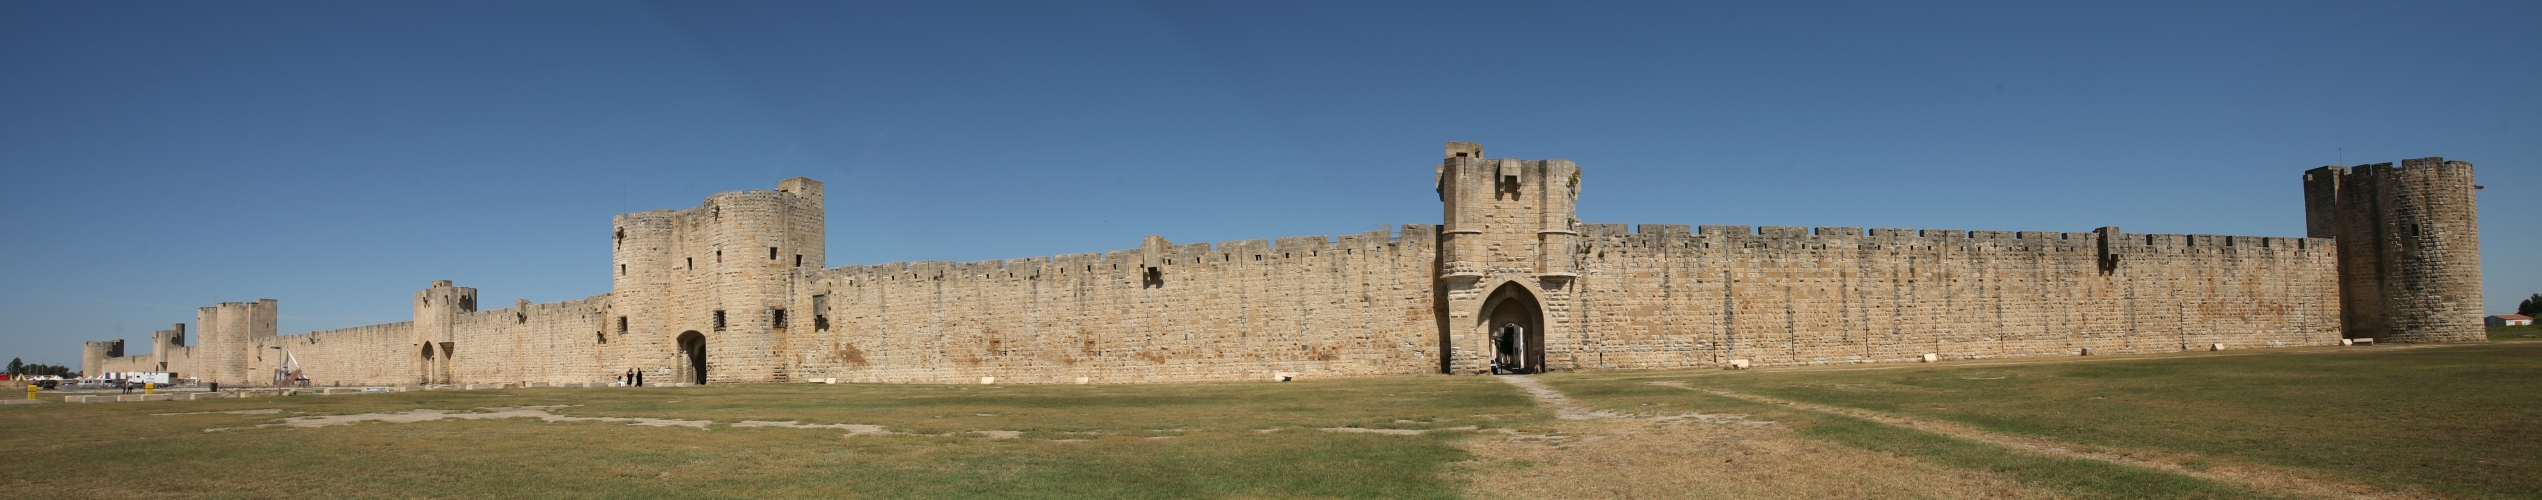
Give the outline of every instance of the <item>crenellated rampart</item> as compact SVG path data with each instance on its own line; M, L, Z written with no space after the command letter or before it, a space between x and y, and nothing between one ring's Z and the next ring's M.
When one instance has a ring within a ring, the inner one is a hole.
M1430 275L1436 258L1431 225L1406 225L1399 236L1381 231L1335 237L1315 236L1176 245L1154 236L1137 249L1002 261L896 263L828 269L809 275L799 308L821 312L788 325L796 345L786 350L805 377L865 382L974 382L983 377L1024 383L1121 382L1269 379L1285 371L1334 376L1423 373L1435 364L1438 351Z
M1920 360L1927 353L1946 359L2150 352L2201 349L2335 344L2339 338L2335 250L2328 239L2172 234L2122 234L2111 228L2084 233L1832 227L1724 226L1642 225L1633 233L1620 224L1584 224L1578 288L1566 308L1580 324L1574 337L1548 340L1548 362L1562 368L1590 369L1716 366L1739 358L1763 365Z

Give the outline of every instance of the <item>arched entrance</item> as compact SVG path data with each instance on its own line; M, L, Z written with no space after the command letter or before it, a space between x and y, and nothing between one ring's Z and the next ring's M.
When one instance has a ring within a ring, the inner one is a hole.
M679 375L679 381L703 385L707 379L706 341L703 335L695 331L687 331L678 336L676 340L683 361Z
M1486 299L1478 317L1484 319L1479 329L1485 333L1489 348L1491 373L1537 373L1543 371L1545 353L1543 315L1540 303L1530 290L1516 282L1508 282L1498 287Z
M436 364L435 353L432 344L427 342L422 345L419 359L418 370L419 383L426 384L431 384L435 382L434 369Z

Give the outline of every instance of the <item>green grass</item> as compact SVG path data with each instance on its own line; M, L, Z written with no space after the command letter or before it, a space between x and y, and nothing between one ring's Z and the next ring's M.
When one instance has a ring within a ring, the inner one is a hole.
M1860 370L1814 369L1570 375L1558 387L1614 407L1676 401L1698 408L1722 408L1728 403L1629 386L1651 380L1679 380L1694 386L1960 423L1995 432L2035 436L2081 445L2179 452L2219 459L2317 471L2398 490L2420 490L2464 498L2542 498L2542 378L2542 342L2504 342L2428 348L2396 346L2262 350L2040 364L1952 363ZM1851 444L1904 438L1837 439L1843 432L1812 429L1813 433Z
M533 389L169 402L0 406L0 448L11 451L11 467L0 467L0 490L18 498L270 497L719 498L810 497L913 498L1450 498L1485 473L1533 466L1466 451L1509 428L1536 435L1598 428L1557 423L1524 392L1486 376L1424 376L1273 383L1044 386L774 384L685 388ZM1998 433L2033 436L2100 450L2156 452L2199 471L2208 464L2250 464L2356 481L2406 493L2472 498L2542 498L2542 342L2520 340L2481 345L2274 349L2161 355L1798 368L1553 374L1540 379L1585 405L1641 415L1740 414L1789 428L1738 439L1807 439L2015 481L2056 495L2086 498L2232 498L2264 496L2265 491L2155 469L2034 453L1849 417L1650 384L1663 382L1955 423ZM315 428L260 427L287 416L568 404L555 414L712 420L711 430L526 419L353 424ZM882 426L901 435L849 437L843 429L731 428L743 419ZM1414 436L1319 431L1330 426L1433 430ZM156 414L280 408L284 415ZM1638 481L1620 476L1577 482L1585 488ZM986 439L979 431L1016 431L1020 439ZM1642 421L1614 420L1599 425L1631 427Z
M2487 327L2488 338L2493 341L2515 341L2542 340L2542 325L2523 325L2519 326L2493 326Z
M11 450L16 466L0 468L0 488L19 498L160 497L362 497L715 498L799 497L1208 498L1219 497L1454 498L1458 481L1447 465L1469 457L1452 442L1473 432L1441 431L1415 436L1322 432L1321 427L1425 428L1524 425L1548 418L1523 392L1482 377L1403 377L1284 383L1063 386L764 385L625 389L535 389L147 403L15 405L0 409L0 448ZM151 415L155 413L275 408L315 415L556 404L573 404L558 415L714 419L713 430L519 419L356 424L314 428L258 428L288 415ZM742 419L871 424L914 435L845 437L842 430L726 427ZM1018 439L961 438L961 433L988 430L1023 431Z

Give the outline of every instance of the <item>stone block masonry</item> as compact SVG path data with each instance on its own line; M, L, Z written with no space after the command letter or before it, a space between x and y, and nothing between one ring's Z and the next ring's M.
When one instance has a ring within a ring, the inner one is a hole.
M276 336L274 301L227 303L199 310L192 347L183 324L154 334L149 353L127 355L120 340L86 344L84 371L170 371L226 385L266 386L285 359L296 358L313 385L596 385L637 370L649 385L806 381L889 383L1142 383L1386 375L1900 362L2342 344L2343 336L2410 342L2478 341L2478 254L2470 165L2434 158L2305 172L2307 238L2135 233L2107 227L2085 232L1583 223L1576 218L1583 170L1568 160L1488 159L1479 144L1450 142L1436 172L1441 222L1356 234L1181 244L1153 235L1132 249L995 261L826 266L823 185L807 178L785 179L773 190L718 193L694 208L621 214L594 243L611 248L609 293L577 300L480 310L477 290L440 280L412 295L413 321Z
M1682 226L1643 225L1634 233L1617 223L1585 226L1579 288L1551 309L1550 365L1559 370L1720 366L1738 358L1765 365L1920 361L1925 354L1954 359L2204 350L2216 342L2240 348L2338 344L2334 245L2327 239L2198 235L2124 234L2113 228L2084 233L1888 229L1710 226L1690 235Z

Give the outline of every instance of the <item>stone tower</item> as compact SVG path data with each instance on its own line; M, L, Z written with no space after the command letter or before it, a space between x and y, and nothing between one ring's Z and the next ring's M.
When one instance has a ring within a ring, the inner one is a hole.
M2431 157L2403 161L2398 168L2389 163L2353 167L2327 166L2305 172L2306 223L2309 238L2336 238L2344 336L2404 342L2478 342L2487 339L2482 322L2482 285L2473 168L2470 163Z
M809 314L788 314L798 273L817 270L825 265L824 185L806 177L781 180L776 190L727 192L711 196L699 207L677 211L665 210L617 215L612 222L612 294L604 329L611 338L604 358L614 365L645 370L648 383L726 380L785 381L784 365L770 355L784 347L789 324L810 325Z
M91 341L83 343L83 351L81 373L82 377L95 377L102 372L102 367L106 359L124 356L124 340L111 340L109 341Z
M259 342L275 338L277 329L277 302L273 299L260 299L255 302L224 302L215 306L198 308L196 325L200 328L199 346L202 354L197 360L200 379L209 382L240 384L254 381L271 382L253 377L248 373L252 361L264 353L253 352Z
M1451 373L1483 373L1496 369L1533 372L1545 370L1547 341L1571 334L1568 311L1555 306L1568 303L1575 271L1574 250L1577 245L1576 201L1580 185L1578 168L1568 160L1487 159L1478 143L1449 142L1437 173L1437 190L1445 207L1439 244L1438 296L1443 297L1441 371Z
M416 364L416 377L419 383L433 384L453 382L460 379L454 375L457 364L453 361L464 346L457 345L455 328L461 314L476 312L478 290L468 287L455 287L451 280L434 280L430 287L415 293L413 331L416 338L408 348L413 354Z

